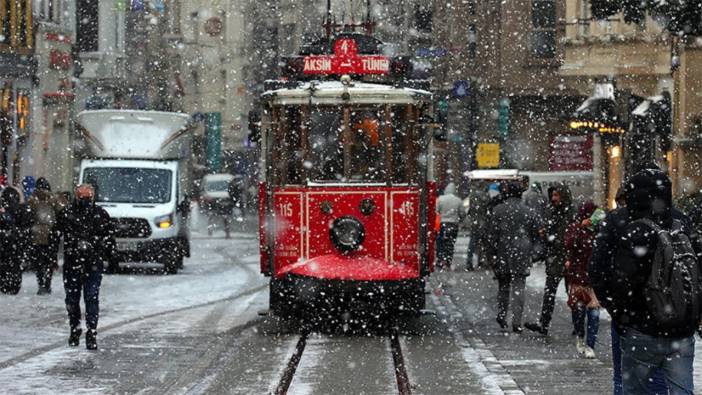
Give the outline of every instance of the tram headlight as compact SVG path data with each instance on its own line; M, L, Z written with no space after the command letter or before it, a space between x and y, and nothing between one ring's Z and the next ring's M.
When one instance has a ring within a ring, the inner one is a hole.
M345 216L336 219L332 224L330 231L330 237L332 242L337 249L343 253L347 253L358 249L364 240L365 236L365 231L361 222L356 218L349 216Z

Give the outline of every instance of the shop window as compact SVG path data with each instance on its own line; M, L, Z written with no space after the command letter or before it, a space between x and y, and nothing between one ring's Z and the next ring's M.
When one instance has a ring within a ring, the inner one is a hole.
M531 55L538 58L553 58L556 54L555 46L556 44L556 34L555 30L556 24L556 10L555 1L551 0L533 0L531 12L532 30L529 36L529 46Z
M30 95L28 91L21 90L17 92L17 104L16 108L17 118L17 133L19 137L28 135L29 127L30 99Z
M94 52L98 51L98 24L99 20L98 5L98 0L77 0L77 16L76 27L77 45L79 52Z
M32 0L0 0L0 13L2 16L0 30L3 34L0 38L0 43L17 48L31 48L33 44Z

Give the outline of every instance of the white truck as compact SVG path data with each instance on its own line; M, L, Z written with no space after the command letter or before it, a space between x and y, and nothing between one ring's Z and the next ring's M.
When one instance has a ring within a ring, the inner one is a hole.
M80 163L79 183L92 184L96 189L96 203L105 209L113 219L117 244L116 262L110 262L109 270L118 270L120 262L154 262L163 264L167 273L174 274L183 266L183 257L190 257L190 245L187 219L190 208L190 153L191 141L190 116L180 113L127 110L95 110L78 113L77 120L82 127L88 155Z

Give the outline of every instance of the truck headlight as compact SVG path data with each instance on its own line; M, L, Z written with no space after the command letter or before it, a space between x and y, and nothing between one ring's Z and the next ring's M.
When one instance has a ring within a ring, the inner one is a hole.
M173 213L155 218L154 222L155 222L156 227L160 228L161 229L165 229L169 228L174 225L173 224L174 222L173 217Z
M343 253L347 253L352 251L358 249L364 240L365 236L365 231L361 222L356 218L349 216L345 216L336 219L332 224L330 231L330 237L332 242L337 249Z

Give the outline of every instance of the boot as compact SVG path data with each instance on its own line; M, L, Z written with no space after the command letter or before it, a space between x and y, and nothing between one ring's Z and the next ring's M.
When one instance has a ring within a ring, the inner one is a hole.
M86 348L89 350L97 350L97 341L96 337L98 332L94 329L89 329L86 333Z
M544 328L541 324L528 322L524 324L525 328L538 333L542 335L547 336L548 334L548 329Z
M71 328L68 342L69 346L73 347L77 347L78 346L80 341L80 337L82 333L82 329L80 328Z

